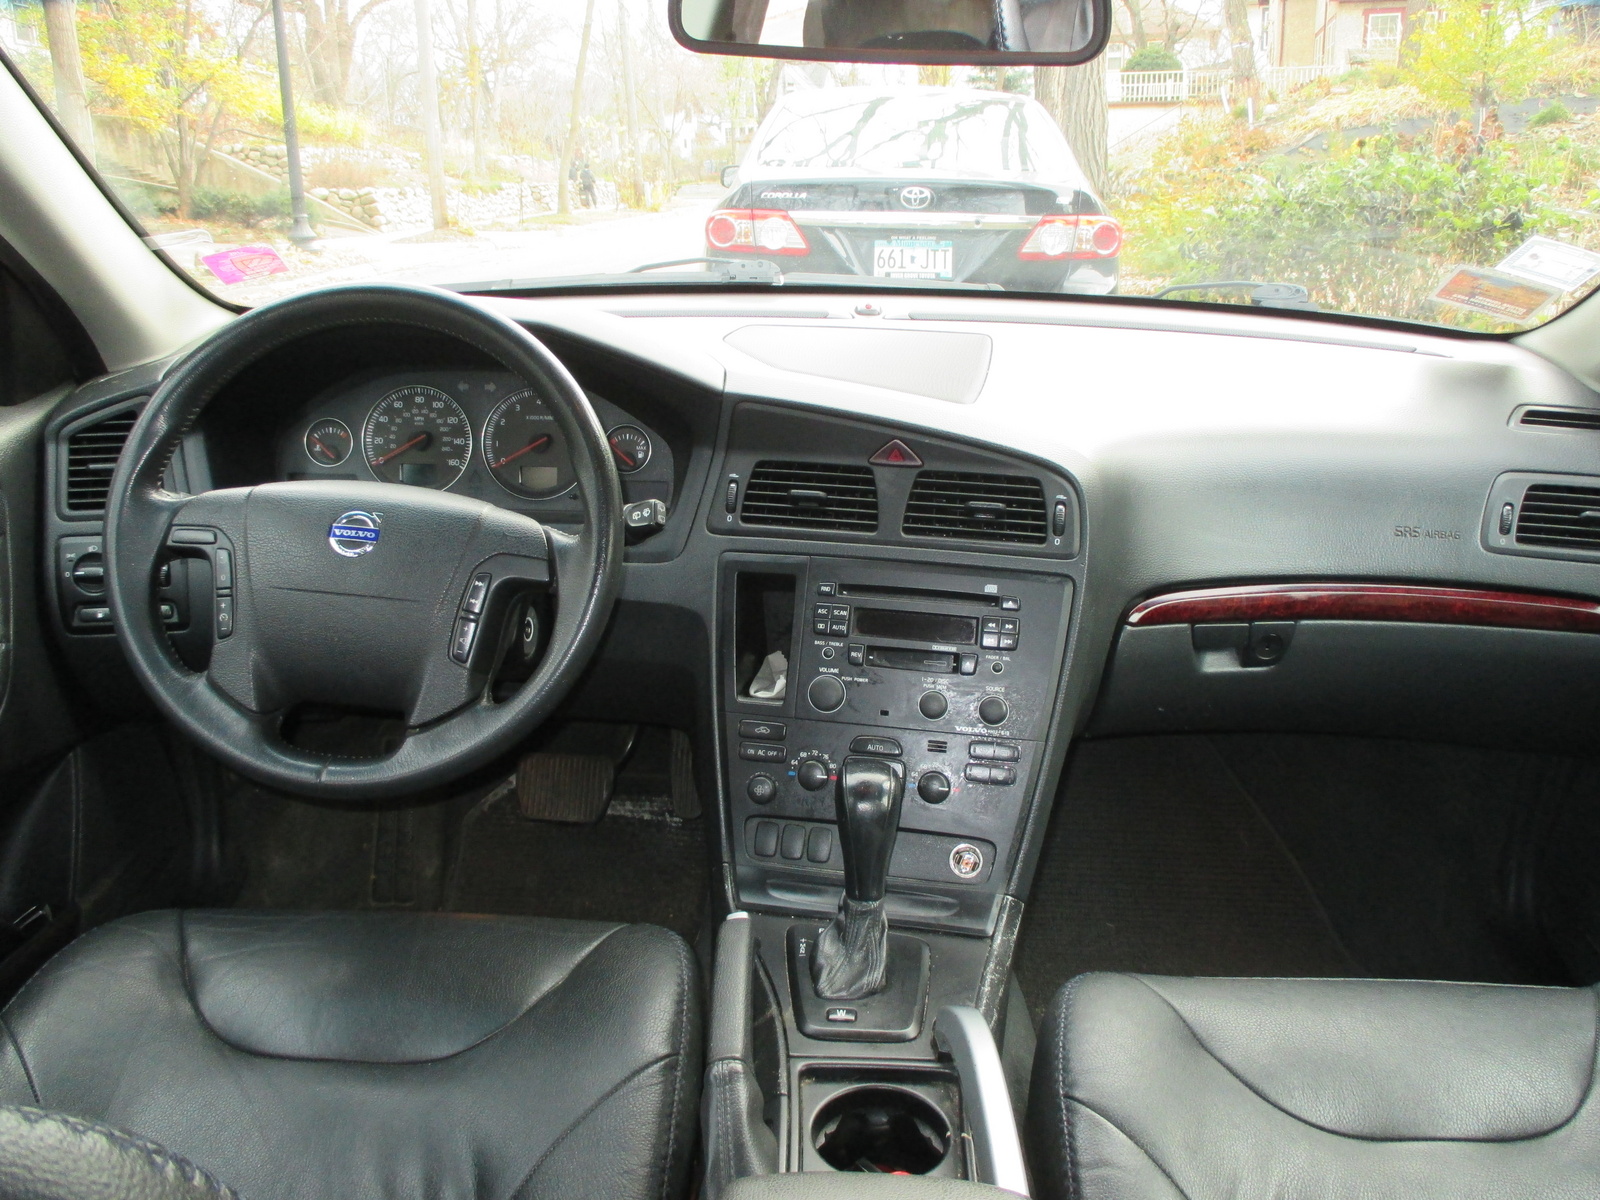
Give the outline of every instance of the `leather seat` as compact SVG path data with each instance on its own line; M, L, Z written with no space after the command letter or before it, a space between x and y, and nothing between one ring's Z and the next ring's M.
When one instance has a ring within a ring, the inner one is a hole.
M1229 1200L1373 1197L1508 1200L1600 1196L1600 1101L1595 1100L1596 990L1367 980L1199 979L1096 973L1076 978L1059 993L1041 1031L1028 1112L1028 1139L1036 1197L1082 1200Z
M345 1197L671 1197L682 1190L693 1139L701 1049L698 977L690 952L678 936L654 927L440 914L165 912L138 915L91 931L50 961L1 1014L0 1100L112 1125L159 1144L252 1200Z

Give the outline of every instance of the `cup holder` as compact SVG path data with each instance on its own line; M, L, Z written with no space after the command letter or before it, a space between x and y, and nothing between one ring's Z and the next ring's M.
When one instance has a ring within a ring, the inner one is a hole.
M819 1108L812 1122L812 1144L822 1159L836 1170L924 1175L940 1166L948 1153L951 1141L950 1122L932 1102L911 1091L889 1086L862 1086L835 1095Z

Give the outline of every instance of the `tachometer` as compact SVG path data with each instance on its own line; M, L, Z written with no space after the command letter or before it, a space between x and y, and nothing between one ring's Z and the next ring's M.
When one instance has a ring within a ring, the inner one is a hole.
M367 463L380 480L439 489L449 488L463 473L472 453L473 433L462 407L443 391L426 386L407 386L388 393L373 406L366 419L363 432L363 448Z
M508 397L493 410L485 426L483 445L484 460L494 478L514 494L534 499L549 499L564 493L574 486L576 479L565 437L542 399L533 390L523 390Z

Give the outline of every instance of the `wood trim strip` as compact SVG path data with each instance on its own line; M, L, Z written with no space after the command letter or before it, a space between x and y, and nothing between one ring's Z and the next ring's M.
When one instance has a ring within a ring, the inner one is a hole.
M1188 590L1152 597L1135 606L1124 619L1134 627L1211 622L1243 622L1263 620L1329 620L1409 622L1575 632L1600 633L1600 604L1593 600L1566 596L1430 586L1337 582L1248 585Z

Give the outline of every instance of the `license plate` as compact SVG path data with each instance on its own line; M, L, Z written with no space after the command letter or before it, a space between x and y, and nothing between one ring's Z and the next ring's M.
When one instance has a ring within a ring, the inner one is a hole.
M953 280L953 242L926 238L894 238L874 241L873 274L878 277Z

